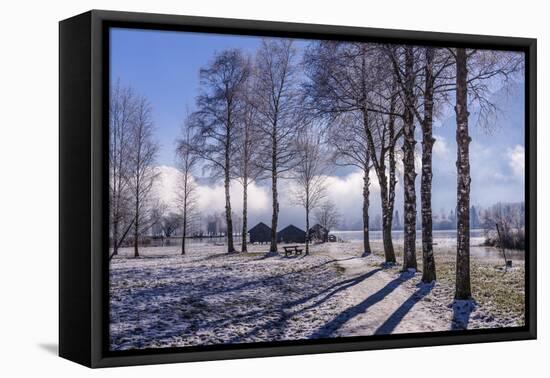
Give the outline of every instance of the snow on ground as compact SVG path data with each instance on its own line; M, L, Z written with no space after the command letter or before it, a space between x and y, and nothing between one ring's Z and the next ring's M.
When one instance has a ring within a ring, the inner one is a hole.
M141 248L141 258L132 258L133 249L124 249L111 262L110 284L111 306L111 349L117 350L252 342L436 331L470 328L490 328L504 325L471 301L453 302L449 286L438 282L434 285L419 284L420 274L400 273L398 268L384 268L380 257L373 255L361 259L360 243L330 243L312 246L311 256L285 257L265 257L266 246L250 246L250 253L226 255L223 246L190 244L188 255L181 257L177 247Z

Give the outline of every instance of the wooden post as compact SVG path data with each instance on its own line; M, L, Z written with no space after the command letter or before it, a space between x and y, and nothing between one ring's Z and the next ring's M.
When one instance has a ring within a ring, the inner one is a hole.
M497 235L498 233L499 240L499 244L503 253L503 254L505 261L505 270L507 270L508 264L504 246L503 245L500 231L498 222L497 224L496 222Z

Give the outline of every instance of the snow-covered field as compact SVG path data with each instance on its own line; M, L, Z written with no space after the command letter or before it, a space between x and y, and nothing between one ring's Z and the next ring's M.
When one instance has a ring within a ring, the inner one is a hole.
M397 267L384 267L378 253L361 259L360 243L349 242L314 245L310 256L265 258L266 246L250 246L247 254L225 255L223 246L191 244L187 256L180 256L177 247L142 248L138 260L132 257L132 249L125 249L111 261L110 285L111 307L111 348L115 350L288 340L381 334L438 331L455 329L488 328L523 325L523 317L504 315L488 306L467 302L452 302L452 285L444 280L434 285L419 284L421 274L401 273Z

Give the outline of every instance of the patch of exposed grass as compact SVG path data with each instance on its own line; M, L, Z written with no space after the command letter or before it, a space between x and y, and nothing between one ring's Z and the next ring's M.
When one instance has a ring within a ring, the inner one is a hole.
M523 261L514 261L515 267L505 272L501 264L491 260L487 261L471 258L471 274L472 295L477 303L488 310L494 317L510 321L519 325L523 325L525 316L525 271ZM438 251L436 248L435 253L437 279L440 287L438 291L449 298L449 303L453 300L456 277L456 261L451 251ZM403 246L394 245L397 264L393 269L400 270L403 259ZM417 248L418 271L422 273L422 250ZM384 257L382 246L375 246L373 254L382 258Z
M490 309L495 316L507 319L518 319L524 325L525 303L524 266L517 267L506 271L497 266L473 262L471 269L472 288L473 296L480 305L485 306Z

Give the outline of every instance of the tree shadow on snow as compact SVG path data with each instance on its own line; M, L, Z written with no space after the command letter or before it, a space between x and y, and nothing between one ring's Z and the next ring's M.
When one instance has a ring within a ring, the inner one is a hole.
M369 278L383 269L377 268L356 277L341 281L338 282L322 290L294 301L287 302L286 306L291 307L303 304L315 298L327 293L323 298L318 300L313 304L307 307L309 309L317 306L321 304L339 292L343 291L351 287L356 285Z
M272 333L270 339L274 340L282 336L285 330L286 323L293 317L303 314L309 310L317 307L325 302L338 293L343 291L371 277L381 270L381 268L378 268L353 278L338 282L333 285L315 293L293 301L286 301L278 310L278 315L276 319L265 322L253 328L245 334L227 341L230 343L240 342L244 339L252 337L264 331ZM304 304L315 299L313 303L294 311L286 310Z
M377 292L373 294L360 303L347 309L313 333L310 338L325 338L330 336L347 322L357 316L367 311L371 307L381 301L390 294L402 284L413 277L415 273L409 272L403 272L398 277L391 281L385 286Z
M328 260L317 265L251 281L242 276L224 275L221 282L206 280L191 283L184 279L166 283L158 283L151 287L120 288L119 299L112 303L111 315L123 322L140 325L130 332L141 338L134 344L150 342L151 337L158 341L168 342L174 337L189 337L202 329L210 330L218 328L237 327L247 324L253 326L247 332L224 342L233 343L253 338L259 334L268 334L270 340L274 340L284 338L287 325L290 319L324 303L337 294L371 277L383 269L377 268L356 277L317 287L315 283L301 280L303 271L315 271L327 265L352 258ZM222 301L215 303L204 302L204 298L210 295L220 296L231 292L239 302L247 299L258 285L267 290L276 291L294 284L295 279L301 284L306 284L301 292L295 290L296 296L282 299L281 303L273 303L265 308L250 306L249 311L240 311L228 317L223 316L205 320L203 313L207 310L222 314L228 304ZM176 269L168 276L183 277L188 276L188 271ZM139 311L126 311L129 305L137 307L155 302L155 306L145 306ZM114 344L120 345L127 332L118 332ZM322 280L324 269L315 274L319 282L328 282ZM199 266L192 275L199 275L204 268ZM142 322L149 317L151 321Z
M418 289L404 302L400 306L375 332L375 335L380 335L391 334L411 309L420 301L426 296L430 293L434 286L433 282L429 284L421 283L417 285Z
M453 310L453 316L451 326L451 330L464 330L468 328L469 321L471 313L473 312L477 305L473 298L468 300L454 300L451 306Z
M205 292L204 295L215 294L222 294L234 291L240 291L258 286L259 285L263 286L270 285L279 286L282 280L291 281L306 271L314 271L323 267L323 266L342 260L332 260L313 266L307 267L297 270L287 272L262 278L257 280L247 281L238 277L235 278L236 285L227 285L223 288L217 289L212 292ZM348 281L340 281L337 285L345 283ZM325 289L329 290L330 288Z

